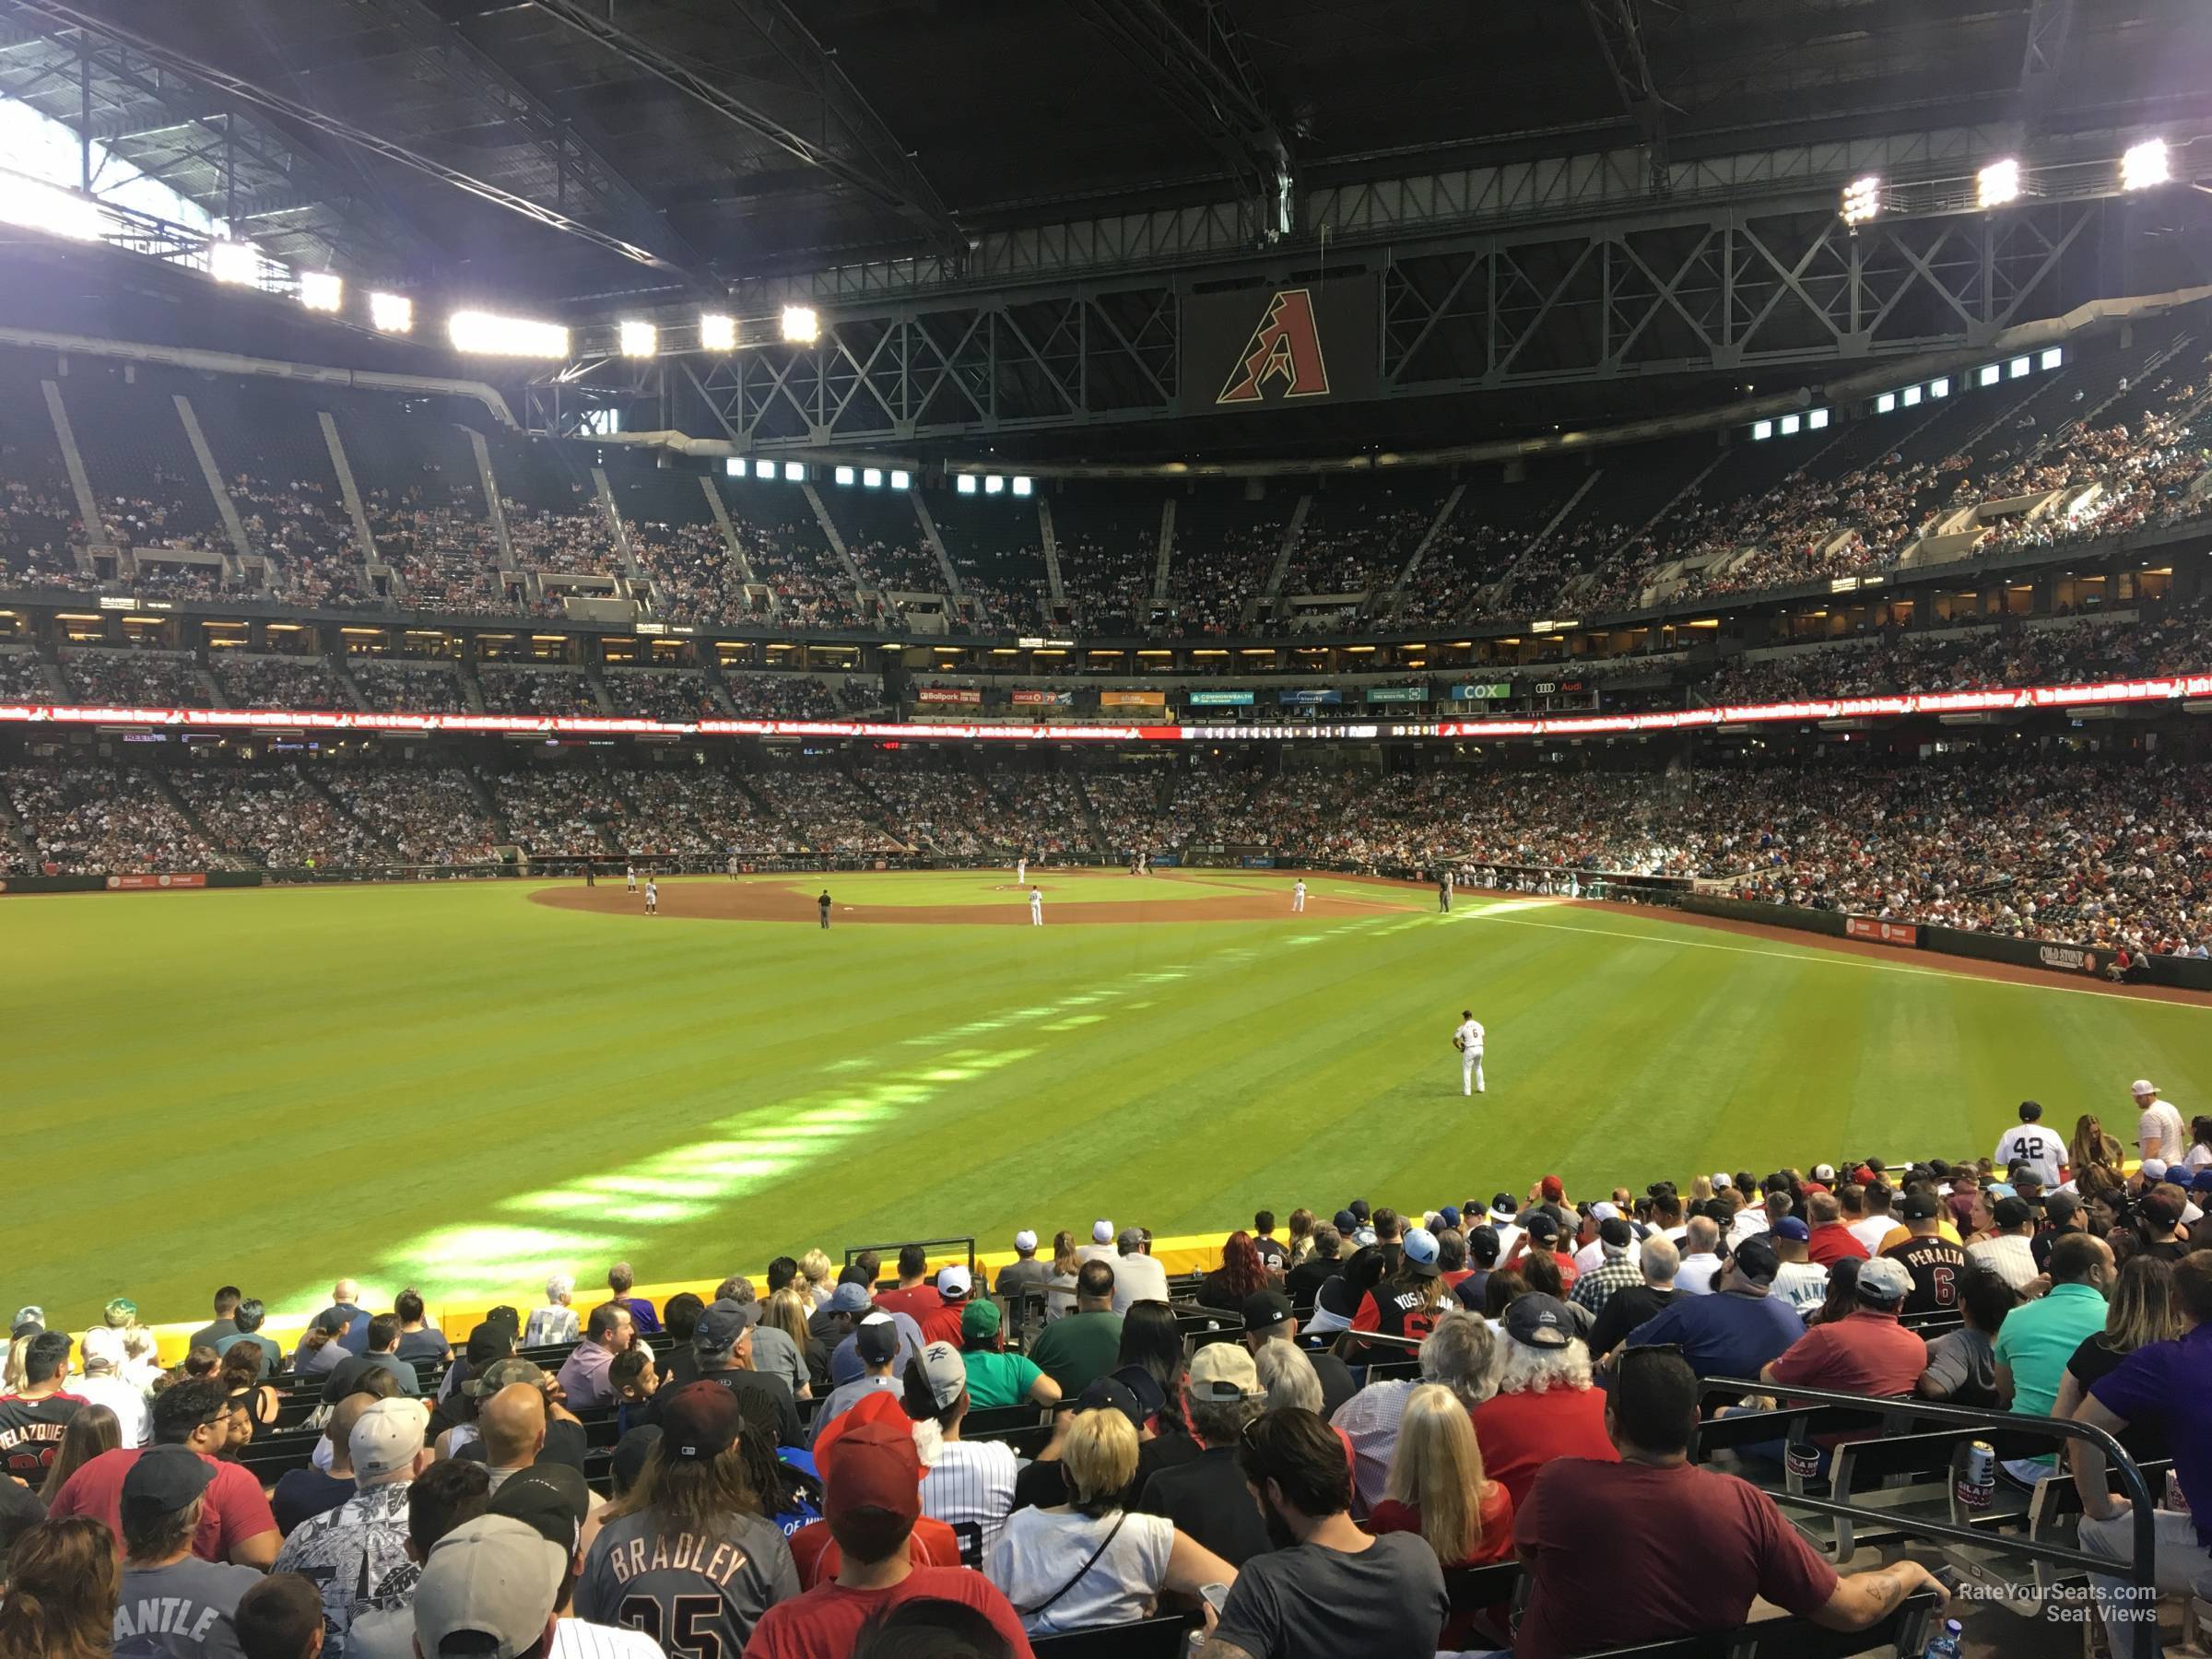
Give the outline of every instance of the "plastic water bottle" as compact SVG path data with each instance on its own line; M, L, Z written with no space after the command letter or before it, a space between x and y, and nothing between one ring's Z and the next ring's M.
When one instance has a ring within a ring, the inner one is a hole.
M1923 1659L1960 1659L1962 1626L1958 1619L1947 1619L1941 1630L1928 1644L1924 1651Z

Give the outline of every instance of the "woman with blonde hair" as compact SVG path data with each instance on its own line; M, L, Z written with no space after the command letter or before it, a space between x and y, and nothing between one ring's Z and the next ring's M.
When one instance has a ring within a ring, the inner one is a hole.
M89 1516L46 1520L30 1527L17 1539L9 1557L6 1596L0 1603L0 1659L107 1659L112 1650L118 1587L117 1543L104 1523Z
M836 1282L836 1271L829 1256L819 1247L807 1251L798 1261L803 1282L798 1288L802 1288L809 1302L809 1312L818 1312L829 1302L834 1293Z
M2116 1172L2124 1168L2124 1151L2120 1142L2103 1129L2100 1116L2085 1112L2077 1118L2077 1126L2068 1142L2068 1161L2073 1181L2078 1186L2083 1171L2094 1164Z
M1363 1524L1371 1534L1419 1533L1445 1569L1482 1565L1510 1558L1513 1550L1512 1501L1503 1487L1487 1477L1479 1446L1465 1405L1447 1387L1423 1382L1408 1394L1382 1498ZM1445 1651L1486 1645L1473 1640L1473 1610L1447 1623L1438 1646Z
M1046 1316L1048 1320L1057 1318L1075 1311L1077 1277L1082 1264L1074 1233L1066 1229L1054 1234L1053 1273L1048 1284Z
M1313 1252L1313 1234L1317 1218L1310 1208L1301 1206L1293 1210L1288 1218L1288 1228L1286 1270L1301 1265Z
M1067 1503L1015 1510L984 1557L983 1572L1006 1594L1030 1636L1124 1623L1150 1617L1163 1590L1194 1596L1206 1585L1233 1583L1237 1570L1162 1517L1124 1511L1120 1498L1135 1475L1138 1453L1137 1431L1121 1409L1110 1407L1078 1413L1065 1437L1060 1455L1069 1496Z
M2104 1330L2083 1339L2068 1360L2051 1415L2068 1418L2086 1398L2094 1383L2118 1368L2127 1356L2156 1342L2177 1339L2183 1334L2180 1312L2171 1294L2172 1265L2156 1256L2138 1253L2121 1266L2111 1290ZM2124 1447L2139 1461L2164 1459L2171 1455L2163 1427L2155 1421L2135 1422L2119 1437Z
M790 1338L805 1368L805 1378L794 1393L797 1398L811 1398L815 1370L812 1355L823 1346L811 1337L809 1328L812 1307L808 1295L801 1287L803 1281L795 1281L771 1293L761 1306L761 1324L778 1330ZM827 1357L823 1360L826 1374Z

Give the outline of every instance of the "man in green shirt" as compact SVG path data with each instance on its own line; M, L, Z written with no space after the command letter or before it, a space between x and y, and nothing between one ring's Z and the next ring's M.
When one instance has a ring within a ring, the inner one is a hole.
M1094 1380L1114 1370L1118 1360L1123 1318L1112 1312L1115 1282L1112 1268L1103 1260L1086 1261L1077 1275L1076 1311L1048 1324L1033 1348L1030 1357L1065 1396L1079 1394Z
M1994 1386L1998 1400L2016 1415L2050 1416L2069 1360L2083 1341L2103 1330L2107 1316L2107 1293L2114 1277L2113 1256L2104 1241L2089 1233L2063 1234L2051 1250L2046 1267L2053 1285L2044 1296L2016 1308L2006 1316L1994 1344ZM2016 1477L2031 1483L2051 1472L2050 1459L2032 1459L2006 1465Z
M1062 1398L1059 1385L1025 1355L1005 1353L1000 1347L1001 1313L995 1303L984 1298L971 1301L962 1312L962 1358L973 1408L1011 1406L1028 1401L1045 1406Z

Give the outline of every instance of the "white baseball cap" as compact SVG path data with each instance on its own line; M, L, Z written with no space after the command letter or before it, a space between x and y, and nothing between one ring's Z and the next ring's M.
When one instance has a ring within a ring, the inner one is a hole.
M424 1406L417 1399L392 1397L375 1402L357 1420L348 1438L348 1449L357 1481L373 1480L391 1475L413 1463L425 1445L427 1424Z
M969 1267L955 1263L942 1269L936 1278L936 1288L941 1296L950 1299L966 1297L972 1288L972 1279Z
M1835 1168L1830 1164L1823 1162L1816 1165L1812 1172L1813 1179L1823 1182L1831 1182L1835 1179Z
M1620 1214L1619 1208L1609 1200L1594 1202L1590 1208L1593 1218L1601 1221L1618 1218Z
M2152 1095L2158 1092L2156 1086L2147 1079L2138 1079L2131 1084L2131 1093L2137 1098Z
M2162 1180L2168 1172L2169 1166L2166 1160L2155 1158L2142 1159L2140 1170L2141 1175L2146 1182L2156 1182Z
M1101 1218L1095 1221L1092 1232L1093 1241L1100 1244L1110 1244L1115 1241L1116 1232L1112 1220Z
M1731 1176L1725 1171L1717 1171L1711 1177L1711 1183L1716 1190L1728 1189L1732 1183Z
M1014 1246L1018 1252L1032 1252L1038 1248L1038 1235L1032 1230L1025 1229L1017 1232L1014 1238Z
M79 1360L83 1370L88 1373L96 1370L111 1371L120 1371L127 1357L124 1333L112 1327L98 1326L86 1330L79 1351Z

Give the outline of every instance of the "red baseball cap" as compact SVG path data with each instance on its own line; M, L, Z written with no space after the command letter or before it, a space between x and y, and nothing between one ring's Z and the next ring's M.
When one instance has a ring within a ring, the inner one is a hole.
M912 1522L919 1518L922 1469L910 1422L893 1395L874 1394L844 1414L834 1426L840 1430L826 1454L818 1446L816 1453L825 1488L824 1517L833 1524L852 1517L859 1511L879 1511ZM879 1406L862 1415L865 1408L880 1400L888 1411Z
M1556 1175L1546 1175L1541 1181L1541 1190L1544 1200L1552 1203L1560 1202L1563 1198L1563 1183L1560 1178Z

